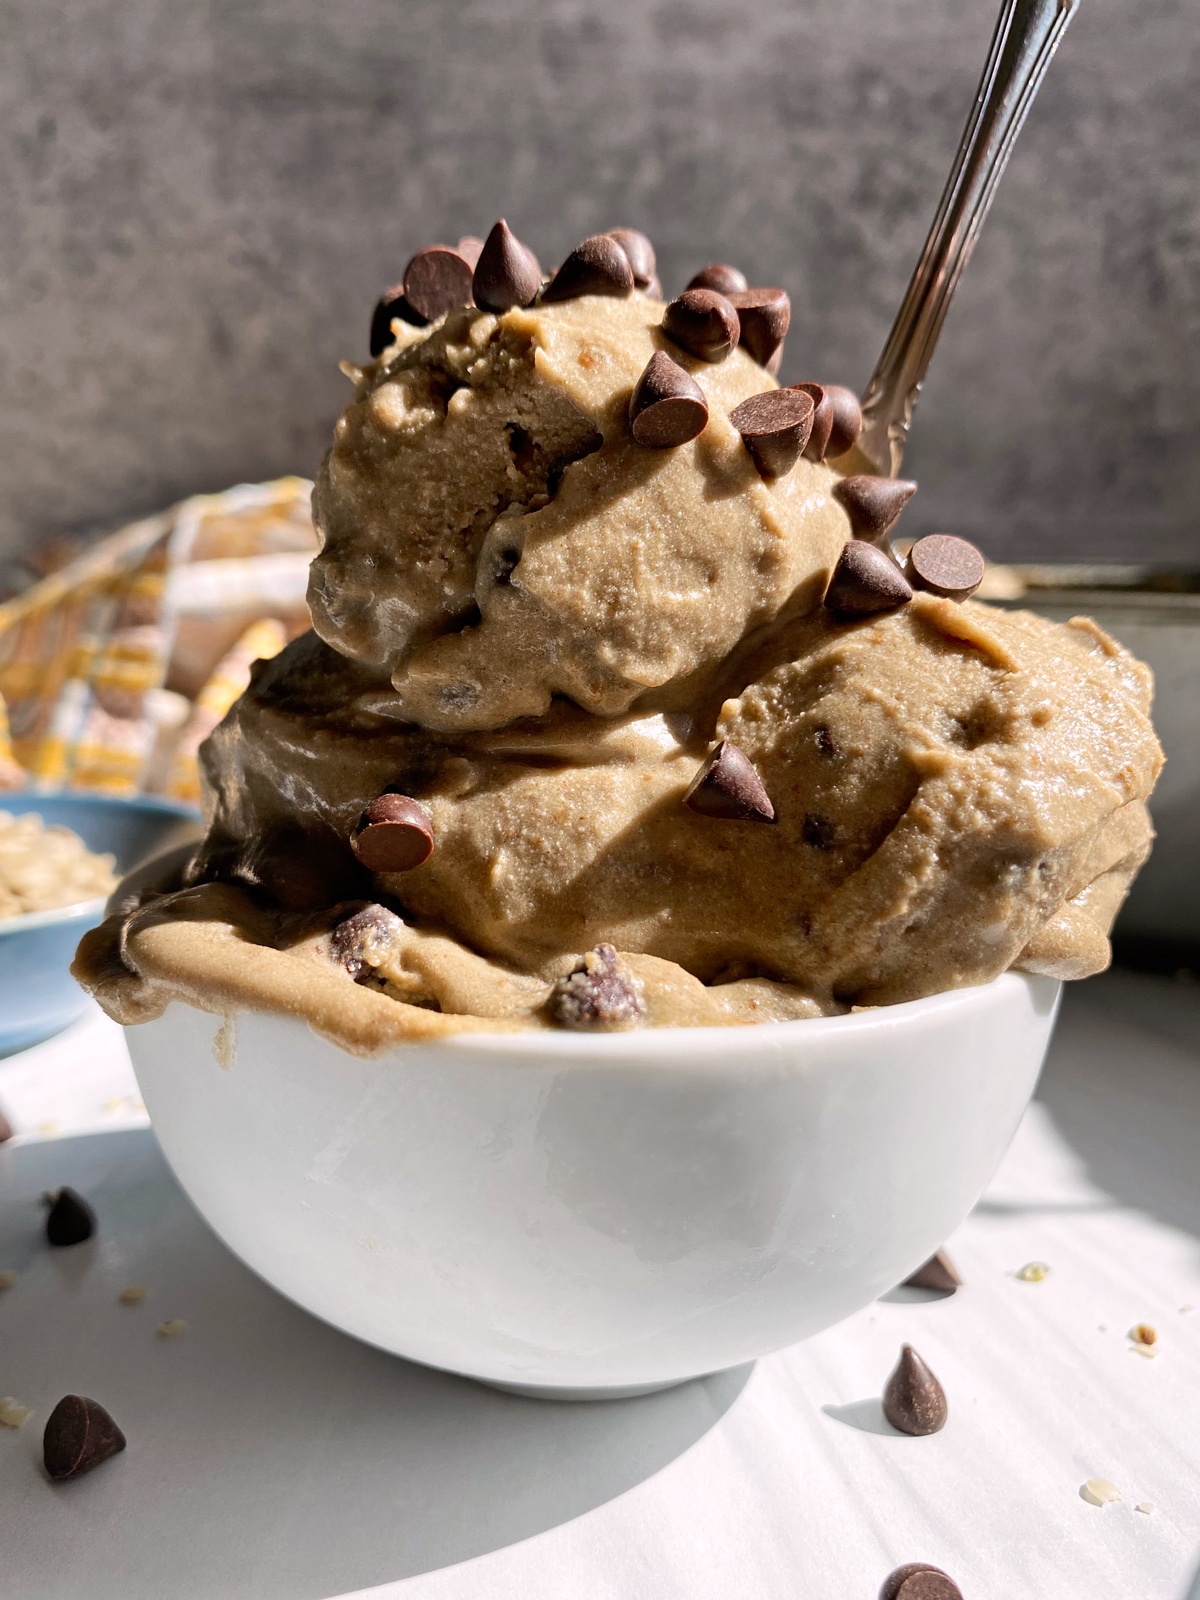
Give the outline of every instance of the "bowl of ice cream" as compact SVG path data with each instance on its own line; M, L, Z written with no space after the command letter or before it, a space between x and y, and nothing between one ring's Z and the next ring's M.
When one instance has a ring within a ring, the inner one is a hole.
M127 1035L140 1087L166 1158L202 1215L235 1253L283 1294L345 1332L415 1360L529 1392L605 1397L658 1387L754 1358L835 1323L904 1278L958 1226L996 1168L1032 1091L1051 1030L1060 986L1054 979L1009 973L990 984L851 1015L738 1028L661 1028L602 1034L469 1034L398 1045L375 1056L353 1055L286 1015L243 1011L232 1021L178 1002Z
M149 798L125 799L103 795L7 793L0 797L0 1053L8 1053L47 1037L69 1024L86 1006L86 997L69 973L71 958L82 934L101 921L106 901L120 874L164 846L184 829L195 832L195 812L174 802Z
M345 368L354 385L314 491L313 629L255 668L249 687L202 748L207 832L193 856L140 886L79 948L76 974L122 1024L163 1148L198 1207L235 1251L290 1297L354 1334L415 1359L533 1391L617 1392L657 1386L753 1357L839 1319L903 1276L961 1220L994 1169L1030 1093L1052 1024L1058 983L1105 967L1111 920L1152 838L1146 804L1160 767L1147 671L1099 628L976 603L983 556L950 535L917 540L902 564L888 541L916 485L864 468L856 397L823 381L780 388L773 376L789 316L787 295L714 265L668 306L659 297L650 242L624 231L583 241L549 281L501 222L483 247L420 251L372 321L372 362Z

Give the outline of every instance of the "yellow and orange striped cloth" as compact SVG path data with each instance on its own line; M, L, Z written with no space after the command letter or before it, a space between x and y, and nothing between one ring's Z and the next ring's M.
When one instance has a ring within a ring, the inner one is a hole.
M0 605L0 787L23 779L41 790L82 789L117 794L164 792L193 802L200 797L196 749L247 684L253 659L274 654L307 625L303 576L315 547L308 481L292 478L192 498L110 536L17 598Z

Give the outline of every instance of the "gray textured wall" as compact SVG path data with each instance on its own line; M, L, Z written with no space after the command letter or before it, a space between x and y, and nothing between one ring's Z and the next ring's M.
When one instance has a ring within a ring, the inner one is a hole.
M668 287L714 256L741 261L755 280L786 285L796 307L785 374L862 384L871 368L931 215L983 58L996 0L336 0L5 0L0 5L0 473L0 552L49 533L135 514L189 491L315 466L345 387L335 360L364 353L370 304L418 245L486 228L501 211L550 264L586 232L623 222L645 228L657 241ZM905 531L953 528L1010 557L1093 553L1168 559L1198 556L1195 442L1200 417L1200 201L1195 176L1200 114L1194 0L1085 0L1029 122L950 319L920 408L908 468L923 482Z

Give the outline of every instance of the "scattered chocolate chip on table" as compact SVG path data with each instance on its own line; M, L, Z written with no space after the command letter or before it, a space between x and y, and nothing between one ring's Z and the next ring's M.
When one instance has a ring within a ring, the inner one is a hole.
M962 1286L962 1278L944 1250L938 1250L903 1281L905 1286L952 1293Z
M56 1404L47 1421L43 1438L43 1456L45 1468L51 1478L60 1481L75 1478L90 1471L126 1448L126 1437L107 1410L94 1399L69 1393Z
M939 1431L945 1426L948 1414L946 1396L937 1378L910 1344L904 1344L900 1358L885 1387L882 1399L884 1415L894 1428L911 1436L926 1436Z
M69 1187L65 1187L59 1191L50 1208L45 1221L46 1238L53 1247L67 1247L76 1245L89 1239L95 1231L96 1217L92 1208L77 1192Z

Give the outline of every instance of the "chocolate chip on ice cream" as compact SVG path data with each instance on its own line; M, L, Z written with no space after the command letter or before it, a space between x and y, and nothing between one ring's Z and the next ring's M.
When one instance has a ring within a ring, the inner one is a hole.
M712 755L696 774L684 795L684 804L699 815L727 820L775 823L775 810L765 787L753 764L739 748L728 740L722 740Z
M646 290L656 282L656 256L654 248L648 237L637 230L625 228L608 229L608 236L617 242L629 261L636 287Z
M592 295L623 297L632 292L634 285L633 269L627 255L618 242L609 235L596 235L586 239L570 253L542 294L542 302L551 303Z
M373 902L339 922L330 935L331 951L335 960L356 980L367 970L378 966L383 954L394 946L397 935L403 925L397 914Z
M826 400L831 404L833 412L832 425L826 451L827 456L835 459L845 454L855 445L861 433L863 421L859 399L851 389L841 385L824 385Z
M458 254L464 258L472 269L476 268L485 241L473 235L468 235L460 238L457 242L456 249Z
M351 846L359 861L373 873L403 873L422 865L434 851L434 838L428 812L418 801L399 793L387 792L374 799L363 811L351 837Z
M724 360L738 344L740 329L738 315L729 301L717 291L705 289L689 289L667 305L662 325L663 331L672 342L699 359L712 363Z
M804 453L809 460L822 461L829 457L836 458L846 453L858 439L862 425L861 407L854 392L842 386L802 382L792 387L811 395L815 406L812 430Z
M792 469L804 448L813 424L814 404L810 395L791 389L775 389L752 397L743 402L730 413L730 420L741 436L743 443L764 478L781 477Z
M377 357L393 343L392 322L396 319L415 326L423 326L426 321L405 298L402 284L397 284L386 290L377 303L372 314L369 339L369 349L372 357Z
M622 971L616 951L610 944L601 944L585 955L574 970L555 984L547 1007L554 1022L561 1027L581 1031L623 1031L640 1025L644 1018L645 1008L637 982Z
M107 1410L96 1401L80 1395L68 1394L57 1403L47 1421L43 1438L43 1458L46 1471L51 1478L60 1481L82 1476L126 1448L126 1437Z
M779 355L790 324L790 299L786 292L778 288L751 288L729 291L726 296L738 313L740 328L740 345L761 365L772 371Z
M541 268L533 252L516 238L505 220L501 219L492 228L475 262L472 285L475 304L484 310L496 313L530 305L536 297L542 282Z
M832 491L848 513L855 538L878 543L890 532L904 508L917 491L917 484L910 481L871 475L856 474L841 479Z
M748 281L745 275L736 267L723 263L711 263L692 276L686 289L712 289L724 295L745 291L748 287Z
M404 271L403 292L408 303L428 322L434 322L451 311L468 306L472 303L472 265L462 255L446 246L435 245L422 250L412 257Z
M659 351L651 358L633 391L629 407L630 430L638 444L654 449L676 448L690 441L705 429L709 414L704 392L691 376L664 352Z
M985 559L975 546L967 541L952 535L930 535L916 541L908 553L905 570L914 586L956 601L963 601L970 597L982 582L985 570Z
M901 570L887 553L876 546L859 539L853 539L846 544L839 558L824 597L824 604L828 610L841 617L859 617L892 610L911 602L912 589Z

